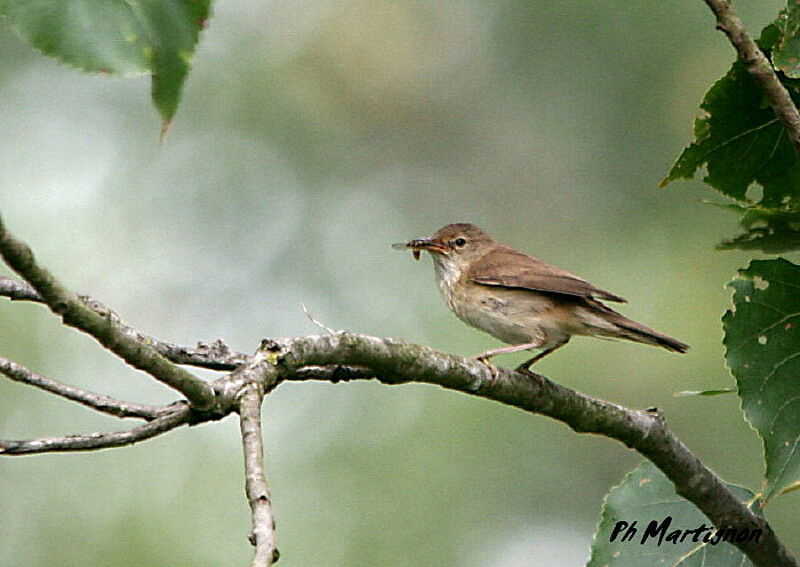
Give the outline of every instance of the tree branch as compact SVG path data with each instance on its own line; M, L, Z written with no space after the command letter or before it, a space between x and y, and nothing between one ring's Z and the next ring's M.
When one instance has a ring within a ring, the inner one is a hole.
M119 328L123 334L140 342L151 346L160 354L169 360L175 363L195 366L213 370L230 371L241 365L246 364L249 359L249 355L231 350L222 340L216 340L209 344L200 342L193 348L177 345L163 341L135 329L125 324L117 314L98 300L85 295L78 295L78 299L85 305L100 316L110 318ZM25 300L47 305L42 296L26 282L12 278L0 277L0 296L4 296L14 300Z
M273 361L281 367L281 376L286 380L325 377L319 370L304 373L304 367L333 366L340 369L338 380L370 378L369 368L380 381L389 384L425 382L476 395L559 420L578 432L599 434L615 439L636 450L657 465L674 484L678 493L694 504L718 527L736 526L762 529L764 536L759 542L734 542L759 567L796 567L795 559L777 538L768 522L735 497L718 477L709 469L668 429L663 418L657 411L631 410L617 404L590 397L555 383L538 374L525 374L500 368L494 371L479 361L461 358L397 339L382 339L363 335L338 333L263 342L262 351L273 353ZM357 367L352 374L349 367Z
M151 346L126 335L111 316L104 317L97 314L73 294L69 293L47 270L38 265L30 249L7 231L0 219L0 254L8 265L28 282L53 312L61 316L65 324L72 326L92 336L105 347L136 368L142 370L185 395L192 405L199 409L208 409L214 404L214 391L207 383L166 359Z
M0 453L19 454L53 451L87 450L125 445L152 437L184 424L218 419L237 408L240 413L247 476L246 487L253 517L253 536L256 547L254 565L267 565L274 561L274 528L269 491L263 473L263 450L260 434L260 406L263 395L282 381L324 380L333 382L375 378L386 384L429 383L496 401L561 421L577 432L595 433L615 439L636 450L657 465L674 484L678 493L694 504L718 527L734 526L761 529L764 537L758 542L734 542L757 566L796 567L795 559L777 538L766 519L754 513L733 495L716 475L706 467L668 428L657 410L633 410L585 395L555 383L538 374L525 374L501 368L492 368L476 360L462 358L401 340L338 332L330 334L263 341L258 353L233 372L212 383L218 402L212 411L199 412L182 403L172 412L127 432L27 441L0 441Z
M536 374L524 374L503 369L492 370L484 364L402 341L340 332L324 335L264 341L256 356L233 354L220 342L213 356L158 341L122 324L117 316L97 301L70 295L45 270L37 266L29 249L5 232L0 223L0 255L30 283L30 289L15 280L0 279L0 294L13 298L44 302L55 312L61 314L65 322L95 336L102 344L138 367L151 369L155 378L173 381L172 369L184 372L190 379L185 383L181 374L175 383L199 395L202 406L194 411L186 404L131 431L28 441L0 441L0 453L21 454L54 451L88 450L121 446L153 437L189 422L196 423L220 418L237 408L240 413L247 475L246 487L253 517L254 565L268 565L275 561L274 529L269 492L263 472L260 420L261 398L280 381L318 379L333 381L376 378L387 384L414 382L430 383L490 399L562 421L576 431L595 433L619 440L651 460L672 480L678 493L696 505L717 527L738 526L762 529L764 536L760 542L734 542L757 566L797 566L793 557L777 538L765 519L755 514L742 502L673 435L658 412L632 410L578 393ZM234 357L239 364L232 373L208 385L167 361L159 352L177 361L190 359L204 363L219 355L227 365ZM13 375L26 377L26 381L64 396L69 386L48 384L7 364ZM83 403L94 394L65 396ZM161 363L168 365L167 379L157 373ZM146 345L150 350L142 359L137 356ZM102 407L107 400L92 400Z
M23 300L32 301L40 303L45 303L42 297L28 283L12 278L4 277L0 277L0 295L8 297L12 300Z
M725 33L736 50L740 59L746 66L748 70L758 83L776 114L784 126L797 154L800 155L800 115L787 90L780 81L772 65L753 39L748 34L741 21L728 0L704 0L716 17L717 23L717 28Z
M263 393L261 385L256 383L249 383L242 390L238 405L245 466L245 487L249 505L251 509L252 528L248 538L255 549L251 567L269 567L277 561L279 555L275 542L275 525L272 507L271 494L265 477L263 458L263 446L261 424L261 408Z
M26 368L10 360L0 357L0 372L12 380L22 383L28 384L102 412L122 418L132 417L151 420L165 414L169 409L165 406L144 405L118 400L114 398L73 387L37 374Z
M51 452L86 451L117 447L133 444L154 437L172 430L184 424L189 423L192 413L191 407L184 403L180 403L172 406L172 411L145 424L126 431L107 433L96 433L56 438L42 438L34 440L19 441L13 440L0 440L0 455L18 455Z
M284 379L292 381L301 381L310 380L325 381L335 383L346 381L375 379L381 381L374 371L364 367L343 365L337 365L333 366L307 366L299 369L290 376Z

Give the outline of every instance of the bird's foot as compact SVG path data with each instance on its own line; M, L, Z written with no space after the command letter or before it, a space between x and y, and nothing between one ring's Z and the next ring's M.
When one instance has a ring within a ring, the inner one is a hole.
M525 375L531 377L535 376L535 373L530 369L531 361L527 361L515 367L515 371Z
M521 373L531 376L535 374L530 370L531 366L546 356L565 345L569 341L569 337L567 339L551 347L546 349L532 358L519 365L515 370Z
M494 381L498 378L499 374L499 370L497 366L490 362L491 355L487 356L487 352L470 358L470 359L475 360L485 365L489 369L491 376L491 380Z

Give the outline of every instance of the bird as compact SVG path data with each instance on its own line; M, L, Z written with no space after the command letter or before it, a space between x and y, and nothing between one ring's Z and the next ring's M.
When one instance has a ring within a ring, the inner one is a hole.
M432 257L436 279L442 297L447 305L461 321L490 335L511 346L489 350L475 357L488 364L490 358L500 354L531 350L542 351L517 367L518 371L529 372L530 366L567 344L573 335L622 339L661 347L673 352L684 353L689 349L689 345L626 317L607 306L603 301L626 303L624 298L598 287L579 277L501 243L477 226L469 223L454 223L442 227L429 238L420 238L391 245L397 249L411 249L416 260L424 250Z

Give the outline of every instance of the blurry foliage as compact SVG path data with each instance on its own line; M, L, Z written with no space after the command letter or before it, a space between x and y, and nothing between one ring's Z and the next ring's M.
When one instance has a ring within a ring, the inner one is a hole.
M706 396L714 396L727 394L736 392L735 388L722 388L720 389L701 390L689 391L681 391L674 394L677 397Z
M209 16L210 0L139 0L132 2L121 0L108 0L100 2L92 0L0 0L0 13L15 30L43 53L85 71L115 75L128 75L149 72L152 76L152 98L166 126L171 121L177 109L182 88L200 32Z
M750 205L744 206L732 203L709 203L731 211L741 216L740 223L746 232L734 238L722 241L716 248L723 250L741 249L746 250L759 250L773 254L800 249L800 203L783 207L767 207L760 205Z

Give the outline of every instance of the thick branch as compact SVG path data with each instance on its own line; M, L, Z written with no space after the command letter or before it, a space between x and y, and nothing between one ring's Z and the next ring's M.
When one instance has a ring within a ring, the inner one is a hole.
M30 249L7 231L0 219L0 254L8 265L27 281L42 298L52 311L61 316L65 324L72 326L91 335L105 347L136 368L142 370L185 395L194 407L201 409L210 408L214 402L214 391L207 383L180 367L170 362L149 345L126 335L110 316L103 317L89 308L73 294L69 293L47 270L38 265Z
M142 343L150 345L160 354L174 363L189 365L215 370L232 370L248 361L248 355L231 350L223 341L217 340L211 343L199 343L193 348L177 345L160 340L126 325L119 316L100 301L84 295L79 295L78 299L85 305L100 316L110 318L119 328L123 334ZM26 282L12 278L0 277L0 296L4 296L14 300L23 300L35 302L47 305L42 296Z
M631 410L618 405L589 397L552 382L540 375L527 375L502 369L494 372L482 363L450 355L399 340L377 338L340 332L326 335L265 341L257 356L249 357L236 353L231 354L239 364L231 374L212 383L218 403L211 412L191 412L188 406L127 432L27 441L0 441L0 453L19 454L52 451L86 450L125 445L163 433L189 421L195 423L220 418L233 410L237 403L242 416L243 440L246 446L247 488L253 514L256 561L273 561L274 539L271 509L261 462L260 423L253 424L263 393L252 390L254 382L261 383L264 392L271 390L279 380L300 380L317 379L335 382L347 380L376 378L387 384L426 382L490 399L562 421L578 432L592 432L614 438L635 449L655 463L675 484L677 492L701 509L716 526L746 526L763 529L764 537L759 543L735 542L757 566L796 566L794 559L777 538L768 523L735 498L716 475L704 466L669 430L657 412ZM81 297L78 301L88 311L112 320L133 340L153 340L119 323L117 317L98 302ZM0 295L40 302L46 296L5 278L0 280ZM203 363L220 356L223 364L230 364L229 352L222 342L215 346L221 351L206 358L204 354L162 343L176 359L185 352ZM259 435L254 435L253 426L258 427Z
M154 419L170 411L166 406L157 406L132 403L73 387L37 374L26 368L10 360L0 357L0 372L12 380L31 385L57 395L79 403L101 412L123 418L130 417L148 419Z
M252 527L248 538L255 549L251 567L268 567L278 560L278 552L275 542L275 525L270 492L264 471L261 420L261 406L263 394L260 384L250 383L243 388L239 401L238 408L243 445L247 499L251 510Z
M307 366L299 369L291 376L286 380L297 381L314 380L323 381L327 381L335 384L342 381L365 380L374 379L381 380L374 371L364 367L341 365L333 366Z
M135 428L126 431L107 433L95 433L57 438L45 438L24 441L6 440L0 440L0 455L17 455L52 452L83 451L117 447L133 444L163 434L189 422L192 413L190 407L184 403L173 406L173 411Z
M302 367L334 366L340 368L337 379L342 380L368 378L371 369L383 383L425 382L487 398L562 421L576 431L599 434L615 439L636 450L656 464L674 484L679 494L696 505L717 527L735 526L763 529L764 537L758 542L738 542L734 543L757 565L767 567L797 567L794 558L778 539L765 519L752 512L745 503L738 500L715 474L709 469L669 430L660 414L654 411L632 410L619 405L590 397L555 383L538 374L528 375L500 368L493 376L489 367L477 361L465 359L395 339L383 339L355 334L337 333L264 342L263 351L272 353L277 364L284 367L283 376L288 380L323 377L324 373L318 371L303 373ZM357 367L351 375L348 370L348 365Z
M746 66L748 70L758 83L776 114L783 124L796 152L800 156L800 115L787 90L780 81L770 62L755 42L748 34L741 21L728 0L704 0L716 17L717 23L717 28L725 33L736 50L740 59Z

